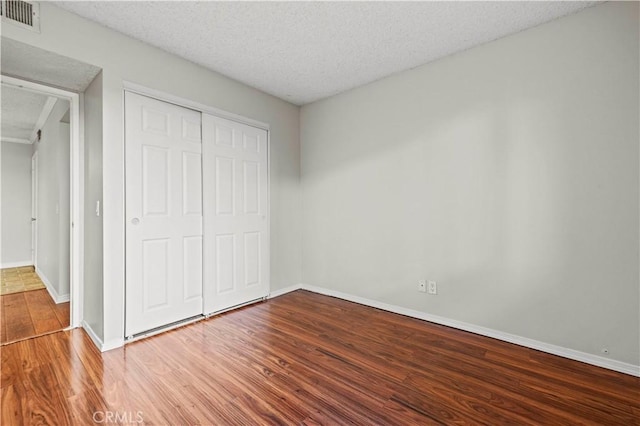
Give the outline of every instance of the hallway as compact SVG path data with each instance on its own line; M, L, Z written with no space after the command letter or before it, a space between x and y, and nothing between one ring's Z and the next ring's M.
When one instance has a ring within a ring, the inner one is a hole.
M57 304L56 305L32 267L14 268L2 270L2 295L0 299L1 322L0 329L0 343L3 344L61 330L69 326L70 306L69 302Z

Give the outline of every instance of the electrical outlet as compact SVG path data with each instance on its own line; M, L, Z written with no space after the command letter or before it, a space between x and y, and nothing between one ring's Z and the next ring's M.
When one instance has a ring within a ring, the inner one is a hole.
M427 284L426 280L419 280L418 283L418 291L421 292L426 293L427 291Z
M431 294L436 295L437 293L437 283L434 281L428 281L428 293Z

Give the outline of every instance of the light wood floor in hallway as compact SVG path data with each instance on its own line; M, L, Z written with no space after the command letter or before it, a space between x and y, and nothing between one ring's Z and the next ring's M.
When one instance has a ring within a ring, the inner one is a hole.
M46 287L38 275L35 271L33 266L25 266L23 267L10 268L0 269L0 295L4 295L26 291L41 289Z
M157 424L252 425L276 424L305 425L381 425L474 424L563 425L590 424L631 426L640 424L640 379L495 340L305 291L298 291L100 354L82 329L60 332L2 347L2 425L45 424L53 425L105 423L106 415L133 423Z
M46 289L41 289L0 296L0 344L36 336L54 331L61 330L69 326L70 316L70 302L56 304L51 297Z

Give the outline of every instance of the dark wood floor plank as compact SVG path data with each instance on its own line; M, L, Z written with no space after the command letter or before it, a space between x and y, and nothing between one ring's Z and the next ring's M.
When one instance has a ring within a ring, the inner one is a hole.
M347 329L340 329L327 323L323 325L313 325L313 323L319 324L315 318L315 314L309 314L309 318L302 317L300 314L294 315L287 314L286 318L271 318L267 316L261 316L259 313L255 315L265 321L270 320L279 329L288 329L295 330L296 338L304 339L311 346L319 346L330 352L339 352L344 360L374 371L383 371L397 381L403 381L407 373L399 369L391 367L389 363L393 362L392 347L375 341L370 341ZM394 347L398 353L404 353L404 356L411 356L411 352L406 350L404 346L400 345ZM345 318L345 324L349 323L348 318Z
M225 417L224 412L220 409L230 400L224 400L211 398L212 383L206 384L193 380L190 375L184 374L182 370L175 370L170 373L157 377L162 385L170 389L176 388L181 390L176 394L177 402L182 409L187 410L194 420L195 423L202 424L225 424Z
M400 381L390 382L388 376L381 374L381 370L365 369L344 359L335 353L328 352L326 346L316 347L312 350L301 351L294 343L296 340L278 330L267 329L262 331L263 339L253 339L245 341L244 344L256 346L262 350L261 357L269 361L272 368L282 367L292 374L302 378L317 374L327 378L332 378L333 372L338 371L346 372L341 376L335 376L335 380L340 381L346 386L352 387L359 391L365 392L372 401L376 399L380 401L381 407L384 403L396 389L390 384L395 383L399 385ZM251 322L235 319L240 327L235 328L236 332L243 330L252 329ZM273 356L269 351L274 351L279 354L287 354L284 356ZM262 324L259 320L255 325ZM259 331L254 331L253 336Z
M241 345L221 341L218 345L219 354L218 358L222 366L227 380L235 387L242 390L236 393L234 400L236 404L262 400L269 401L279 401L281 395L279 386L274 386L274 382L281 384L278 374L268 365L268 359L257 359L255 348L244 346L243 350ZM304 417L303 413L296 407L283 400L272 411L279 413L281 418L285 419L289 422L297 423ZM250 396L249 400L237 399L244 396ZM228 333L227 338L232 337Z
M520 424L548 424L557 423L576 424L585 420L581 417L573 415L564 411L538 403L534 404L520 397L520 395L503 388L462 375L447 371L444 375L439 369L425 370L422 374L412 373L405 383L409 389L430 389L435 390L435 398L442 398L465 403L484 411L495 411L500 413L491 416L497 419L502 415L516 419Z
M19 343L3 346L1 351L2 364L0 385L3 387L13 385L15 390L21 387L28 379L28 375L30 371L46 363L49 355L45 352L40 353L36 351L36 345L32 338Z
M108 411L136 421L139 414L145 424L209 424L232 425L265 424L327 425L358 424L402 425L413 424L554 424L640 425L640 379L491 339L313 293L298 291L272 300L227 313L101 354L82 330L65 331L0 347L1 367L2 424L92 424Z
M211 359L229 360L232 365L222 365L209 362L207 368L203 370L191 368L181 370L180 377L186 377L195 388L209 392L209 400L215 403L214 407L227 407L224 412L215 413L225 419L222 424L235 424L242 416L237 413L229 413L228 410L238 410L237 398L246 392L243 388L242 383L237 380L238 375L233 371L233 365L239 361L233 351L234 345L208 344ZM286 370L286 364L278 357L275 361L273 354L264 354L264 360L266 365L262 368L252 367L253 375L271 387L276 386L286 386L284 382L291 386L297 387L289 377L284 378L271 374L271 368L275 371L282 367L281 373ZM306 399L300 399L297 392L285 397L281 395L263 391L259 397L268 401L270 397L278 405L288 406L290 411L294 408L298 407L314 412L319 411ZM189 338L183 340L181 337L189 334L176 332L171 335L180 340L180 343L193 343L189 345L181 345L180 348L187 348L181 355L188 358L189 348L200 346L199 342ZM212 342L210 335L200 335L202 342ZM294 409L289 419L303 416ZM236 339L227 337L226 341L234 341ZM247 424L247 418L239 424ZM192 329L197 329L199 325L195 325ZM194 369L198 374L192 375ZM235 327L238 331L243 327ZM217 342L221 340L213 336ZM254 357L253 365L257 365Z
M90 387L67 398L70 413L73 424L82 425L89 425L102 423L108 410L108 406L100 394L96 389ZM132 418L137 419L137 417Z
M529 356L531 365L544 367L542 371L552 371L566 379L576 383L584 383L596 380L602 381L603 388L607 388L610 385L617 388L619 386L633 386L637 378L629 375L619 374L614 371L571 360L539 351L532 350ZM637 400L634 395L633 399Z
M12 341L28 337L35 336L36 334L26 302L23 292L2 296L3 300L3 305L5 312L5 318L7 330L6 335L7 341Z
M53 300L46 289L41 289L0 296L0 306L2 306L0 341L2 344L28 338L63 329L69 326L70 320L69 316L70 302L55 304Z
M629 404L607 398L603 398L595 392L590 394L587 392L573 392L571 387L567 387L553 383L544 384L523 378L520 383L520 390L529 394L544 395L548 401L546 405L549 405L566 410L574 410L579 411L585 420L597 421L605 424L609 423L620 424L632 424L640 419L629 411ZM559 393L567 396L560 401L557 401L556 396ZM640 400L636 398L636 402Z
M445 424L441 421L436 420L430 412L423 412L415 407L411 407L391 399L385 404L384 409L393 414L399 418L406 419L406 425L439 425L441 426Z
M47 342L49 347L49 352L52 360L51 362L52 368L64 397L69 398L81 394L84 396L76 399L80 401L93 397L93 395L86 393L87 389L93 389L94 383L90 376L84 367L80 358L73 348L67 337L59 338L54 335L48 335L35 340Z
M24 422L24 418L23 414L24 410L23 406L24 402L24 398L17 394L14 389L14 385L9 385L4 387L0 390L1 394L1 398L2 410L0 410L0 423L4 426L22 425Z
M418 352L416 359L423 359L425 365L429 365L429 370L418 364L410 367L415 373L426 374L430 369L440 374L445 374L453 378L457 377L466 380L471 380L481 384L487 389L498 389L508 397L526 394L529 401L534 403L537 410L579 412L580 401L599 391L594 389L580 387L568 382L561 383L558 387L553 384L559 379L549 374L538 375L532 374L527 370L516 367L509 368L499 363L488 363L482 359L470 357L464 354L460 354L456 357L448 357L439 352L437 348L426 348ZM609 416L607 412L620 404L617 398L605 398L607 409L603 411L594 410L594 406L588 406L582 413L583 419L598 419L602 422L607 423ZM548 388L554 388L558 394L566 395L558 400L553 393L539 391ZM522 383L526 380L538 387L529 387L527 391ZM487 375L487 371L492 371L492 375Z
M69 301L64 303L53 304L53 310L55 315L63 328L69 327L70 323L70 305Z
M8 340L7 333L5 309L3 305L5 304L0 296L0 343L9 341Z
M342 401L352 401L354 404L344 404L352 407L351 417L358 418L362 421L370 422L372 416L366 413L372 410L358 407L358 401L362 399L355 395L366 389L357 389L349 383L347 384L331 377L331 373L323 374L317 364L315 370L307 370L300 374L289 374L286 364L278 361L259 351L255 346L255 342L247 342L237 341L237 347L252 347L252 350L247 351L242 355L231 353L229 359L236 359L240 356L243 365L252 365L258 380L262 380L262 384L269 386L269 390L263 390L262 398L277 400L278 390L291 385L297 389L304 390L320 403L324 412L330 410L337 411L331 407L337 406L337 401L326 398L338 398ZM312 379L308 380L311 375L321 375L323 380ZM295 401L295 406L303 405L303 401ZM234 366L228 365L229 370L233 370ZM295 420L302 421L304 415ZM293 411L290 416L295 419ZM377 417L378 423L383 420ZM368 398L372 398L369 393ZM257 400L258 395L254 395Z
M270 368L277 370L282 367L292 380L298 380L297 387L304 387L306 378L319 376L324 378L323 382L315 380L306 384L316 389L327 387L327 395L335 395L339 401L326 401L329 406L339 404L340 400L356 401L363 398L362 393L366 393L366 399L373 403L378 400L377 407L382 407L386 401L396 389L389 381L382 377L375 371L363 369L322 348L318 347L313 350L300 353L298 348L290 343L294 340L274 330L263 332L263 339L254 338L243 343L244 346L251 345L260 347L260 341L268 342L263 345L261 359L270 361ZM252 329L251 324L236 320L241 326L234 329L239 330ZM283 357L270 356L268 350L295 356ZM343 375L335 376L334 371L344 371ZM253 336L257 336L257 331L254 331Z
M101 354L86 333L79 333L75 330L56 334L56 336L64 336L69 342L80 360L82 369L90 376L94 386L105 394L105 382L107 384L124 379L124 372L121 367L125 353L119 354L112 352L108 352ZM105 371L105 365L110 367ZM125 352L126 348L121 350Z
M50 365L45 364L29 371L28 378L25 382L24 395L21 395L26 402L23 406L23 411L24 419L30 424L53 425L64 425L71 424L71 420L68 403L61 393L60 388Z
M49 295L43 290L25 292L24 295L25 299L36 335L63 329L63 327L55 313L54 304Z

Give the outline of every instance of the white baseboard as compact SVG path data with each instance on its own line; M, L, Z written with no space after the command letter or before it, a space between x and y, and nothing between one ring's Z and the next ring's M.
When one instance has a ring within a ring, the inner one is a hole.
M70 294L65 294L61 295L56 291L54 287L49 280L40 269L36 267L36 272L44 284L47 290L52 298L56 304L68 302L70 301Z
M0 263L0 269L14 268L21 267L29 266L33 266L33 264L32 260L24 260L26 261L10 262Z
M114 339L104 343L100 349L102 353L103 352L104 352L122 347L126 344L125 343L124 339Z
M102 351L102 347L104 346L102 341L97 335L90 325L85 321L83 319L82 323L82 327L86 332L89 336L97 348Z
M117 340L111 341L104 343L98 336L92 328L87 322L83 320L82 323L82 327L87 333L93 342L100 352L104 352L124 346L124 339Z
M300 289L338 298L360 304L407 316L493 338L555 355L635 376L640 377L640 366L606 358L599 356L507 333L492 329L418 311L365 298L321 287L304 284L297 284L273 291L268 295L268 299L275 298ZM102 352L124 346L124 341L116 340L104 345L87 324L83 320L83 326L97 346Z
M555 355L638 377L640 377L640 366L606 358L599 356L519 336L480 326L438 316L357 296L321 287L303 284L288 287L271 293L270 298L280 296L299 289L307 290L316 293L334 297L364 305L450 327L493 338Z
M293 285L285 288L276 290L270 293L267 297L267 299L271 299L288 293L297 290L301 289L304 287L300 284L296 284L298 285Z

